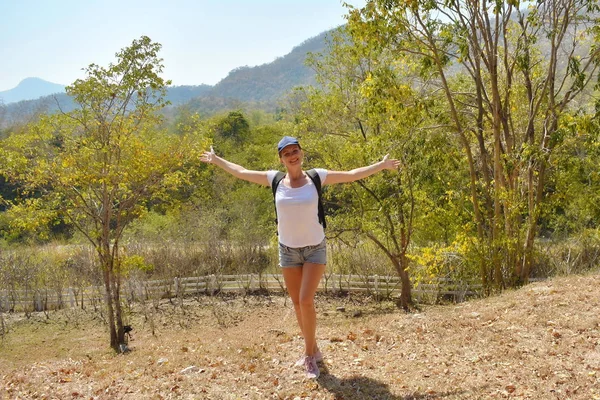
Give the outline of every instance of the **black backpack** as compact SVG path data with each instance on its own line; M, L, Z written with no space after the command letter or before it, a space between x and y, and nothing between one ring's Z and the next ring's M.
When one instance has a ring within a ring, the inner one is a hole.
M322 203L321 182L320 177L318 173L315 169L311 169L306 172L307 174L312 181L316 188L318 195L318 216L319 222L325 230L326 226L324 208ZM275 194L281 180L285 177L285 173L281 172L277 172L272 182L272 190L274 201L275 203ZM275 211L276 215L277 215L277 211L275 206ZM277 222L277 216L275 222Z

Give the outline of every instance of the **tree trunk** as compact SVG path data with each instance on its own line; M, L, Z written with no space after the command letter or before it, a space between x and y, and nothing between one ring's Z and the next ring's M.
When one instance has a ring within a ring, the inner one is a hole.
M114 277L114 287L115 319L117 335L118 345L117 351L118 349L120 352L120 345L125 343L123 323L121 302L120 297L121 279L118 275Z
M372 232L366 232L366 235L388 256L401 279L401 294L399 299L397 305L408 312L413 304L412 300L411 287L408 271L408 259L406 256L406 251L402 250L397 254L392 253Z
M534 242L536 235L537 235L539 210L541 204L543 200L543 191L545 180L546 166L545 162L543 162L538 172L538 179L534 201L530 213L524 251L523 264L518 276L520 283L524 284L528 283L533 262Z
M110 336L110 345L115 351L120 352L120 346L124 341L125 334L123 328L122 311L120 299L120 277L114 272L114 261L109 251L107 254L100 254L100 259L103 265L105 289L106 291L105 300L107 308L107 320ZM104 246L105 250L108 247Z
M107 320L110 336L110 344L112 348L118 351L119 345L116 328L114 322L114 305L113 307L114 300L112 294L112 284L111 280L112 275L109 267L105 265L104 268L105 294L105 300L107 308Z
M406 311L409 311L411 306L413 305L412 299L410 279L407 271L408 265L408 259L404 253L398 256L392 257L392 261L396 270L399 275L401 279L401 293L399 298L397 302L397 306L402 308Z

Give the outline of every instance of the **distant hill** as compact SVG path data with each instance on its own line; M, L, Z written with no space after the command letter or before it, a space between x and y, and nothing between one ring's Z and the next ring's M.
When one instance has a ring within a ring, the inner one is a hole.
M278 101L295 86L315 84L315 73L304 64L308 52L318 53L326 51L326 36L331 31L327 31L302 43L286 55L278 58L272 62L253 67L245 66L234 69L223 79L215 85L173 86L168 88L167 98L174 107L185 105L192 111L200 111L208 115L250 104L255 108L274 111ZM54 89L35 97L23 95L20 100L4 101L4 106L0 105L0 128L30 120L39 114L56 112L59 108L66 112L73 110L76 105L64 91L64 86L56 85ZM49 83L37 78L27 78L17 88L4 92L0 92L0 95L17 90L21 85L30 86L37 82Z
M65 89L64 85L52 83L39 78L26 78L19 83L15 88L0 92L0 99L6 104L13 103L25 100L30 100L37 99L41 97L57 93L64 93Z
M217 83L211 92L212 96L217 97L232 98L243 101L274 103L294 87L301 85L310 85L315 84L315 72L305 65L305 60L308 53L323 52L326 48L326 37L329 32L325 32L308 40L295 48L288 54L269 63L253 67L246 66L237 68L231 71L226 78Z
M65 112L72 111L76 106L72 99L65 93L58 93L49 95L33 100L25 100L5 105L0 105L0 128L5 128L16 124L33 121L39 115L52 113L58 111L59 107Z
M173 105L177 105L186 103L190 101L191 99L203 96L209 95L214 86L203 84L203 85L193 86L188 85L180 86L173 86L168 88L167 93L167 98Z

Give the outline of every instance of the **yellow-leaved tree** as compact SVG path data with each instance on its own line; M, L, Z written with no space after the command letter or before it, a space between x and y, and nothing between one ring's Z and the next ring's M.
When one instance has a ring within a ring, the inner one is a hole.
M87 77L76 81L66 90L79 106L75 111L45 116L18 134L13 135L4 140L0 155L3 160L1 173L21 187L22 201L16 200L12 207L29 210L22 215L37 215L47 217L19 219L20 223L33 224L45 222L55 213L60 214L94 246L103 275L111 347L117 350L124 341L123 317L121 303L121 284L128 264L124 258L120 241L127 226L147 211L149 201L172 201L175 189L184 185L196 169L199 153L206 143L192 133L170 135L162 129L162 119L158 111L168 104L165 99L166 87L169 83L159 76L163 69L162 60L158 56L161 45L144 36L116 54L117 62L105 68L92 64L85 69Z

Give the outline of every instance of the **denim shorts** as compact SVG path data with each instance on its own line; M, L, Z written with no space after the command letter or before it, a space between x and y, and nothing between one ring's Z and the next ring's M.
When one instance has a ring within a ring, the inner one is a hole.
M287 267L300 267L304 265L304 263L325 264L327 260L326 247L326 238L322 242L316 245L297 248L292 248L279 243L279 254L280 266L284 268Z

